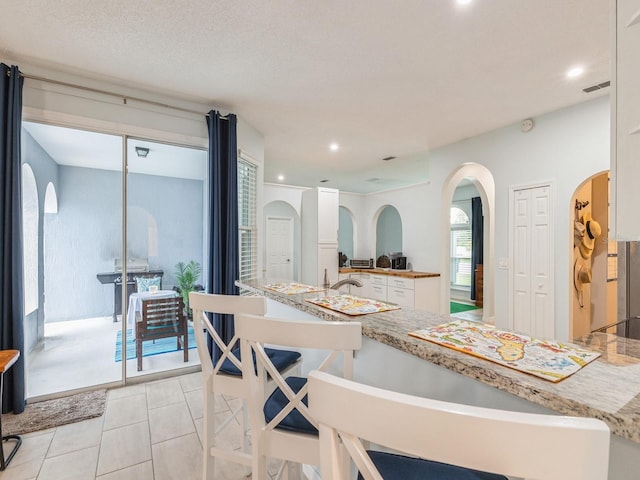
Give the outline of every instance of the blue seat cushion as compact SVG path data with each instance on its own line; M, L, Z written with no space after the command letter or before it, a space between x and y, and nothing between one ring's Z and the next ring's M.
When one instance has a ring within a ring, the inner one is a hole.
M370 458L385 480L504 480L508 480L507 477L501 475L468 469L452 465L404 456L396 454L376 451L368 451ZM364 478L359 474L358 479L361 480Z
M300 433L306 433L318 436L318 431L297 409L293 409L275 428ZM265 403L263 409L266 422L269 422L290 402L280 388L277 388L270 396ZM307 378L295 377L291 376L284 380L296 394L303 388L307 381ZM307 394L302 399L303 405L308 405Z
M281 350L269 348L265 348L265 352L276 369L281 372L296 362L301 356L300 352L287 350ZM241 376L241 372L227 357L221 366L220 371L226 374L236 376ZM241 358L239 348L236 348L231 351L240 361ZM253 353L254 364L255 366L255 353Z

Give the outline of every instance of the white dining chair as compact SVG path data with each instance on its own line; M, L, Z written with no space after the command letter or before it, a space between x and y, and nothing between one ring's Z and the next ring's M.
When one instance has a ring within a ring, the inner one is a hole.
M252 462L248 433L248 419L246 405L248 394L247 384L242 381L242 366L237 342L238 338L237 333L228 344L224 342L210 321L209 314L227 314L236 315L241 312L260 314L266 313L266 299L261 296L218 295L192 291L189 295L189 303L193 313L193 329L202 370L204 402L203 409L203 480L214 480L215 458L222 459L250 467ZM279 371L284 375L299 373L300 352L281 349L268 349L268 353ZM243 445L241 450L229 450L217 446L215 438L237 418L242 428L242 439ZM225 395L242 399L241 405L216 429L215 422L215 395ZM214 365L209 349L207 335L222 353Z
M536 480L607 480L610 432L605 422L596 419L516 412L470 406L417 397L364 385L325 373L309 372L309 411L319 423L322 479L345 480L342 453L347 450L364 480L462 480L506 480L508 476ZM362 445L362 439L377 447L373 451Z
M348 378L352 378L354 352L360 349L362 343L361 326L360 322L340 322L289 320L240 313L236 318L236 332L240 339L242 356L243 378L248 384L251 396L248 403L252 445L252 480L263 480L267 479L266 458L283 459L277 478L290 471L298 477L302 465L320 465L319 444L316 420L310 415L306 406L306 378L291 376L284 378L277 370L267 354L265 345L304 349L306 359L319 353L314 363L314 368L331 371ZM266 399L262 386L266 378L271 378L277 387ZM255 355L255 369L251 358Z

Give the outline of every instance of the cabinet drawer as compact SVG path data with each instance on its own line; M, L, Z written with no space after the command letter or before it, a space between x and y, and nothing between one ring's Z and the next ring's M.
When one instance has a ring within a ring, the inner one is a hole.
M379 285L373 284L371 285L370 286L370 294L371 298L376 299L382 301L387 301L387 288L388 287Z
M401 288L388 287L387 296L387 301L398 304L398 305L408 307L414 307L414 301L415 299L414 290L405 289Z
M376 285L387 286L387 276L385 275L380 275L372 274L370 277L372 285Z
M405 289L414 290L414 281L413 279L398 277L390 277L388 281L388 287L395 287Z

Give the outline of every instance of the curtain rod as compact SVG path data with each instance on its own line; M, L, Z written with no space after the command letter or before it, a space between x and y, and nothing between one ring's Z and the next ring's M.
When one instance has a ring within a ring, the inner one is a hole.
M132 100L147 104L199 115L209 116L209 113L204 113L194 110L145 99L137 97L129 96L109 91L65 82L19 72L22 77L25 78L50 83L67 87L75 88L87 91L111 96L123 99L124 104L127 104L127 100ZM221 118L228 119L228 115L221 115ZM11 75L10 70L6 73L9 77Z

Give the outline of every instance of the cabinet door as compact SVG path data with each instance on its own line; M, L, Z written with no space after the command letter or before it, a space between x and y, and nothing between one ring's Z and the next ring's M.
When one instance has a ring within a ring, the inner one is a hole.
M375 284L370 285L371 298L382 301L387 301L387 288L388 287Z
M387 286L388 279L387 275L381 275L373 274L375 275L371 275L371 285Z
M339 191L335 189L318 188L318 243L338 243L339 207Z
M397 287L397 288L413 290L414 288L414 280L409 278L395 277L390 277L388 280L388 286L391 287Z
M414 290L394 287L387 287L387 301L406 307L414 308Z
M331 285L337 281L338 277L338 263L337 244L328 244L326 245L319 245L317 248L318 261L317 272L317 285L323 286L325 269L326 268L329 285Z

